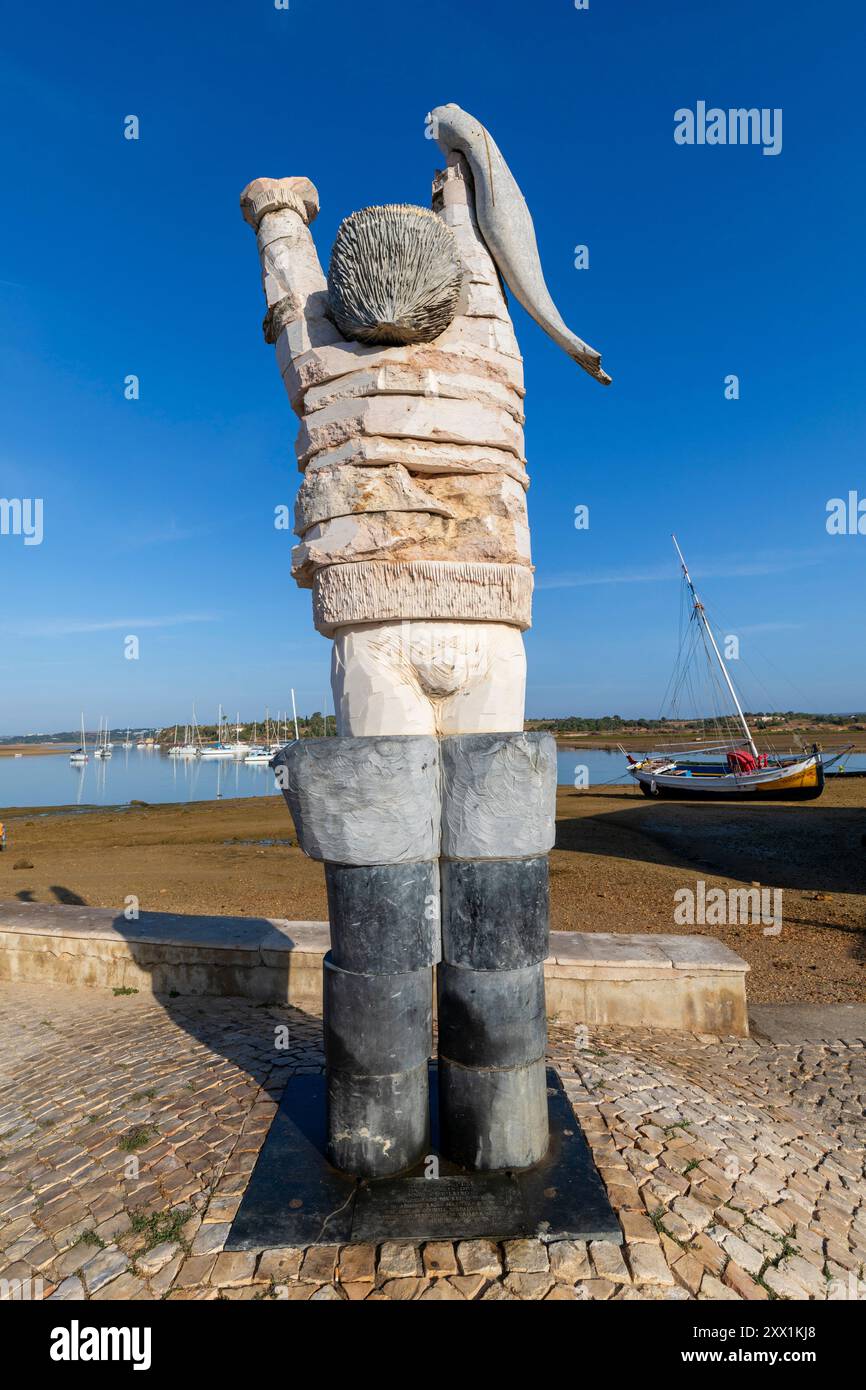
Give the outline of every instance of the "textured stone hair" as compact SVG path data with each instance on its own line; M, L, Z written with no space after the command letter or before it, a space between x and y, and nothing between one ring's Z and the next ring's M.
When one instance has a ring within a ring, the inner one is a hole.
M433 341L449 326L456 313L462 277L462 266L454 233L434 212L412 205L386 205L363 209L347 217L339 228L332 253L328 278L328 294L334 322L345 338L365 343L399 345Z

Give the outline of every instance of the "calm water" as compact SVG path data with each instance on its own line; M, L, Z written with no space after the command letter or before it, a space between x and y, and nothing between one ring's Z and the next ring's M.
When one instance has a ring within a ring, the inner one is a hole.
M273 772L266 764L249 765L231 760L184 760L145 750L115 748L112 758L104 761L92 758L83 768L69 763L68 753L16 758L0 757L0 806L123 805L133 800L161 803L262 796L277 793ZM558 779L561 784L574 785L576 767L587 767L590 787L610 782L626 783L624 760L619 753L600 750L563 750L558 753ZM848 769L866 770L866 754L854 754L847 762Z
M144 750L115 748L110 760L91 758L84 766L70 764L67 754L0 759L0 806L121 805L136 800L154 803L179 802L268 795L277 791L272 770L265 764L247 764L230 760L186 760Z

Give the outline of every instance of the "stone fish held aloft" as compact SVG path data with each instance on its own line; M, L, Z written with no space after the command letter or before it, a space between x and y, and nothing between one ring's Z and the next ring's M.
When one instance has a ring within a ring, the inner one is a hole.
M520 303L552 339L589 374L603 384L610 384L611 378L601 367L601 355L568 328L556 307L544 280L532 217L518 185L492 136L480 122L454 103L435 108L431 113L434 133L441 150L447 155L462 154L469 165L474 185L475 207L479 229L503 279Z

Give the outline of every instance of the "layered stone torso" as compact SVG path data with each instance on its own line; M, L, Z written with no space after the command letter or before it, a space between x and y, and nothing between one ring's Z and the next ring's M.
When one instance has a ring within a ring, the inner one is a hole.
M297 196L273 197L277 206L260 217L259 238L265 286L282 377L301 424L296 446L303 479L296 502L293 574L300 586L312 589L315 625L328 636L349 625L404 620L453 620L529 627L532 583L523 444L523 367L497 270L477 228L464 164L457 156L434 184L433 208L453 232L465 271L460 302L451 326L430 344L375 348L344 340L328 317L326 286Z

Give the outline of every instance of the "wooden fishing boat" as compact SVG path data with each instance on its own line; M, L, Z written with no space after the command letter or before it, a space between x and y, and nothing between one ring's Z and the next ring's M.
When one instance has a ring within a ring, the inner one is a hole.
M691 608L689 623L695 626L681 645L681 653L693 658L698 652L705 658L708 671L718 669L721 679L719 689L731 700L735 712L713 720L725 729L725 737L699 740L686 744L661 746L637 758L624 751L629 772L645 796L696 799L756 799L805 800L819 798L825 787L825 770L841 759L851 746L823 753L818 747L787 753L772 751L759 752L728 669L721 654L703 603L699 599L677 540L673 536Z
M693 799L746 798L796 800L816 799L824 791L825 779L823 754L815 748L805 756L758 755L754 771L726 762L686 761L684 756L666 760L655 755L639 760L629 757L629 770L645 795ZM740 754L745 750L730 750Z

